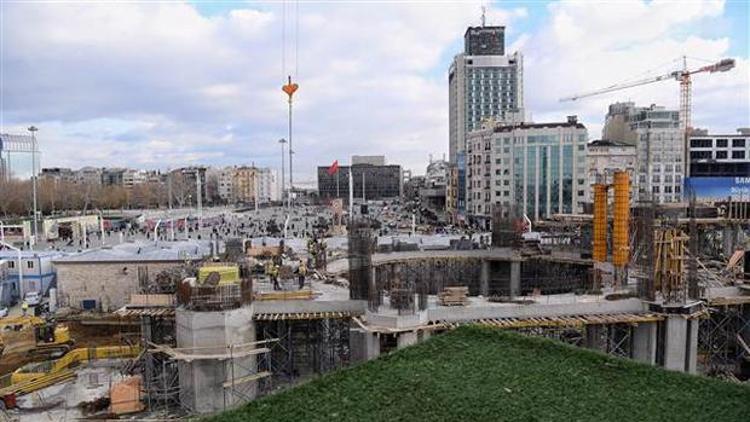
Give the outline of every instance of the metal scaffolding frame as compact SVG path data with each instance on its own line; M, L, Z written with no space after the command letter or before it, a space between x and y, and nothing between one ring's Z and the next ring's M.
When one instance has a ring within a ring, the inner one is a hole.
M269 363L272 376L265 392L278 386L293 383L297 380L306 376L322 374L347 366L351 361L351 353L349 339L351 317L339 318L306 319L284 320L262 320L256 321L256 331L260 339L277 338L269 354L270 359Z
M742 346L740 339L747 345L750 341L750 309L743 304L711 306L707 318L701 319L699 325L698 346L699 362L703 367L702 372L711 375L737 374L742 371L741 364L750 357L747 349Z

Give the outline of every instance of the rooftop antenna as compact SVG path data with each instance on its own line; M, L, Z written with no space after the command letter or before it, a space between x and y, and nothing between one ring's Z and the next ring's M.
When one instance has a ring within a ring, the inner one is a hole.
M484 27L485 27L486 21L486 8L484 5L480 8L482 9L481 22L481 26Z

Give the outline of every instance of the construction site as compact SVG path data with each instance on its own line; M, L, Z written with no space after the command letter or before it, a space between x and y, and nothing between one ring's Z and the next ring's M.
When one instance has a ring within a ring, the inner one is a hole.
M286 387L417 343L462 325L477 324L552 339L677 371L718 377L732 383L746 383L750 376L750 289L746 285L750 272L747 241L750 228L750 206L747 202L674 208L639 202L630 206L628 173L618 172L611 183L594 185L593 215L561 216L538 223L534 233L516 209L495 208L488 246L457 238L424 247L406 240L390 244L379 243L374 220L364 209L344 227L336 227L334 214L329 233L347 232L345 240L322 236L303 243L289 238L263 244L240 238L214 243L203 260L191 259L151 274L145 266L137 269L137 291L129 295L124 306L107 312L55 313L49 318L27 316L3 318L3 365L9 373L1 392L7 415L34 420L42 415L114 416L133 414L163 418L212 413L228 410Z

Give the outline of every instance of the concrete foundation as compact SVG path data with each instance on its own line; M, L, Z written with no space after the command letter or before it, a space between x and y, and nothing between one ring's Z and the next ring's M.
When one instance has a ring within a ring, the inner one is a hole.
M242 378L254 374L256 365L256 356L252 355L238 358L181 360L178 367L180 390L180 400L183 406L197 413L208 413L228 409L243 403L257 396L257 381L240 382ZM214 312L198 312L178 309L176 315L177 348L193 348L194 353L221 354L229 353L229 346L243 344L255 341L255 329L251 307L244 307L233 310Z

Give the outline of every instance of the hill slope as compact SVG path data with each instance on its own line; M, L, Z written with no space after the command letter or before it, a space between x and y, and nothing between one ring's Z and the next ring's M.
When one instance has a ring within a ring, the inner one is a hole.
M538 338L533 338L483 327L463 327L452 332L433 337L428 341L352 368L328 375L300 386L253 402L242 408L213 417L211 421L219 422L257 420L266 421L377 421L382 420L437 421L456 420L489 421L750 421L750 388L707 378L671 372Z

